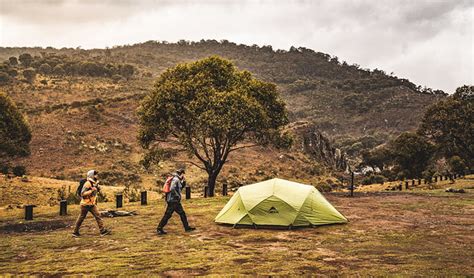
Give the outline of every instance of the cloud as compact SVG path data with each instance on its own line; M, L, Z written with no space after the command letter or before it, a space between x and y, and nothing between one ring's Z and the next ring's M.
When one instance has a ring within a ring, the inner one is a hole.
M275 0L259 1L215 1L111 0L50 0L44 1L20 0L0 0L0 46L81 46L86 48L101 47L155 40L176 41L180 39L196 40L205 39L227 39L238 43L266 45L287 49L291 46L303 46L338 56L349 63L358 63L363 67L378 68L408 78L416 83L451 92L457 87L466 83L474 83L473 27L474 1L468 0L455 1L433 0L410 1L406 0L361 0L279 1Z

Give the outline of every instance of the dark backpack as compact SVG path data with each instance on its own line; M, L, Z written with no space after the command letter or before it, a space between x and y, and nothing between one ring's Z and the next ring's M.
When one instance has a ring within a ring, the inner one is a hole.
M76 195L81 198L82 198L82 191L83 187L87 180L88 179L81 179L79 183L79 185L76 191Z

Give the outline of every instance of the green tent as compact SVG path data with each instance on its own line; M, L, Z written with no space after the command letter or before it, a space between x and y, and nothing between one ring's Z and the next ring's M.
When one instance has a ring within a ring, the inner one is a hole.
M338 223L346 223L349 221L331 205L316 188L312 186L276 178L265 181L241 187L236 192L216 217L215 222L220 223L238 225L258 225L281 226L305 226L320 225Z

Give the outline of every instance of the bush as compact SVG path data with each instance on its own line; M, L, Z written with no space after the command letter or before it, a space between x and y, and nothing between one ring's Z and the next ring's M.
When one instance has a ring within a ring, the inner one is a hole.
M14 167L13 167L12 171L13 173L16 177L20 177L26 174L26 167L21 165L19 165Z
M427 168L424 172L423 170L422 175L423 179L431 181L435 173L435 170L431 167Z
M382 169L381 175L385 177L388 181L393 181L397 180L397 176L396 172L392 171L393 170L384 169L383 171Z
M109 201L106 194L102 190L98 192L97 199L98 202L107 202Z
M323 182L318 182L315 187L321 192L331 192L332 190L332 188L330 184L326 182L322 181Z
M360 182L364 185L374 184L378 183L383 184L385 181L385 177L381 175L371 175L365 178Z
M451 171L451 172L456 173L464 173L466 169L466 164L464 160L461 157L457 156L453 156L448 160L448 164Z
M116 74L111 77L114 83L116 83L120 81L120 79L121 81L123 77L120 75Z
M25 78L29 83L33 83L36 77L36 71L32 68L28 68L24 70L23 71L23 75Z
M65 200L66 200L66 190L65 186L63 186L57 190L57 195L58 195L57 199L58 201Z
M136 202L140 200L140 194L139 194L137 189L129 187L131 186L129 185L125 185L125 190L124 188L123 194L125 198L128 198L129 202Z
M49 64L45 63L41 65L38 70L39 70L40 73L45 74L50 74L52 70L51 66Z
M11 79L9 74L5 72L0 72L0 85L2 85L10 83Z
M5 164L1 164L0 167L0 173L6 175L9 173L9 165Z
M59 64L55 66L52 71L54 75L55 74L56 75L60 75L60 76L65 74L65 71L62 64Z
M79 204L80 202L80 197L75 194L75 192L70 192L66 199L68 204Z

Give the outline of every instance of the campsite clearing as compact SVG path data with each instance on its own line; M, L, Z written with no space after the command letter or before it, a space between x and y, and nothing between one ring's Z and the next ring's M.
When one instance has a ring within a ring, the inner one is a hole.
M155 199L147 206L141 206L137 203L127 203L123 209L138 211L138 216L105 219L106 225L112 228L113 234L106 237L98 236L96 224L90 215L86 220L81 231L83 236L77 240L70 236L72 224L78 212L78 206L69 206L70 216L57 217L57 208L39 207L36 219L27 223L34 231L25 232L4 230L7 224L25 225L21 218L22 210L16 209L0 212L0 273L23 274L96 274L107 275L160 274L165 275L238 274L292 275L307 274L338 275L349 274L370 275L395 274L418 275L473 275L474 239L474 189L467 189L465 194L446 194L442 192L397 192L357 193L354 198L349 198L346 193L324 194L329 202L349 219L350 223L289 230L278 230L238 228L215 224L213 219L226 203L230 197L200 198L183 202L192 224L197 226L198 230L192 233L185 233L180 226L179 217L173 216L167 228L168 236L155 236L156 225L164 210L164 203ZM113 203L104 203L99 205L102 209L113 208Z

